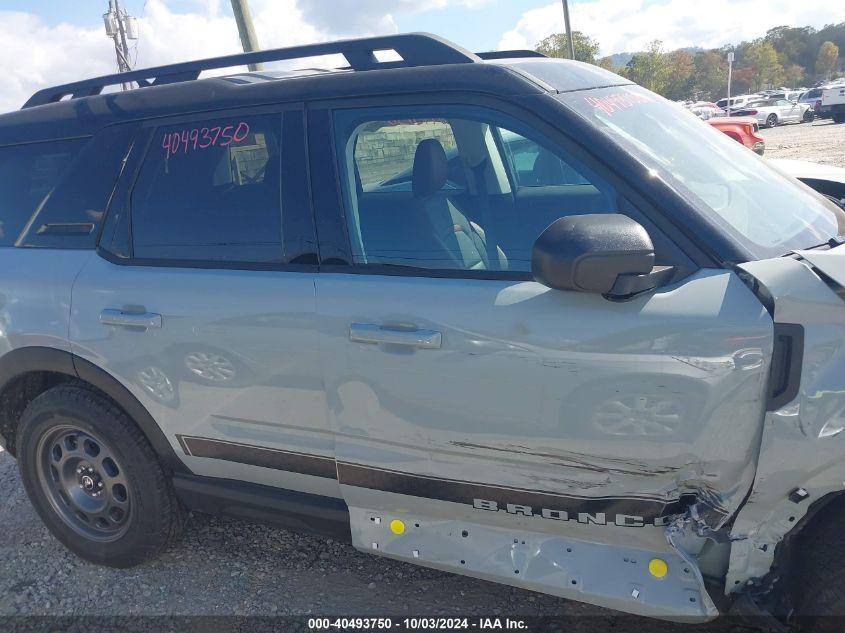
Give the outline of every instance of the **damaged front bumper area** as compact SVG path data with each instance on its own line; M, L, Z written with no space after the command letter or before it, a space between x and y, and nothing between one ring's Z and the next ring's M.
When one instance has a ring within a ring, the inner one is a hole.
M766 417L754 485L748 499L733 523L730 535L732 543L729 568L725 581L725 593L751 590L756 593L769 591L786 571L782 566L773 570L773 564L784 552L783 539L792 532L815 502L845 490L845 331L845 247L823 251L798 252L795 256L747 263L740 267L758 281L771 296L776 330L790 327L800 334L800 345L791 349L785 370L793 372L792 378L780 377L785 382L797 382L797 388L786 397L775 398Z

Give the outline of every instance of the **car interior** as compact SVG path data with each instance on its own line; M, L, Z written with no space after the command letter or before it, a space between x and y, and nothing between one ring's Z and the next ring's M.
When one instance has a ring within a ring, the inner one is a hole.
M454 119L410 119L370 122L357 126L346 144L347 189L347 212L356 254L356 263L456 270L530 271L531 250L538 235L557 218L569 215L616 211L615 194L609 185L587 178L544 146L519 134L479 121Z

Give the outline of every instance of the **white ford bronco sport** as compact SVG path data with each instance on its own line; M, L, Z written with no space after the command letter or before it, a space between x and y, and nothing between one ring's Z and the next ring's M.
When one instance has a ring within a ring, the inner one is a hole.
M84 559L120 568L158 555L178 533L184 507L343 536L370 553L648 616L707 619L740 604L777 614L843 614L845 578L845 254L843 209L653 93L597 67L520 51L474 54L433 36L413 34L273 50L150 69L46 89L0 120L0 441L16 459L31 502L56 538ZM249 72L200 79L204 70L321 55L344 56L338 69ZM103 90L128 81L137 87L121 93Z

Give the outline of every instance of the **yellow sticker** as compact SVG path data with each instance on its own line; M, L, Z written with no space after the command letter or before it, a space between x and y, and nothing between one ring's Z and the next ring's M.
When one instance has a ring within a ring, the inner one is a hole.
M404 522L398 519L395 519L390 522L390 530L395 534L399 535L403 534L405 530L405 526Z
M656 558L649 561L648 569L651 574L652 575L657 578L663 578L668 572L668 566L666 562L661 559Z

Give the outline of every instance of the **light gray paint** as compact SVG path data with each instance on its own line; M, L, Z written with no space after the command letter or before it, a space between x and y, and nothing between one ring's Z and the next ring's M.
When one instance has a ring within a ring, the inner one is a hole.
M178 433L332 457L334 449L318 355L320 332L316 329L314 275L306 273L199 269L117 265L95 256L80 274L75 286L70 336L73 352L97 365L119 379L141 401L161 427L176 452L195 474L230 478L330 496L340 497L336 480L185 455L176 438ZM121 326L102 322L104 310L140 315L142 321L153 320L156 327Z
M841 380L845 373L845 308L841 299L821 281L812 269L813 264L838 282L845 281L845 254L835 249L827 252L810 251L799 253L806 261L788 257L747 263L740 266L764 284L775 299L775 322L802 324L805 334L803 364L799 396L791 403L767 415L755 483L748 501L739 513L731 531L732 546L729 571L726 580L726 592L735 591L767 574L774 559L776 546L795 526L813 502L828 494L845 489L845 395ZM810 496L799 503L788 500L788 494L799 486L806 489Z
M71 289L74 278L92 254L88 251L0 248L0 355L14 349L33 346L55 348L69 352L68 328L71 300Z
M732 271L704 269L685 281L627 302L613 303L597 295L549 290L538 283L332 274L317 277L318 318L325 333L324 371L338 460L423 476L564 494L583 499L626 497L674 500L684 493L696 496L702 522L715 529L739 507L752 482L764 415L764 397L772 346L772 321L760 303ZM539 542L563 538L627 547L677 556L662 526L626 527L528 517L341 484L348 505L364 512L405 513L416 518L528 534ZM352 323L441 333L441 348L429 349L351 341L349 328ZM475 571L499 582L514 583L514 573L493 561ZM685 532L695 553L705 544L688 526ZM359 533L359 545L369 550L368 540L353 515L353 532ZM685 612L689 605L643 607ZM629 412L630 424L617 424L619 411ZM593 566L607 561L591 557Z

